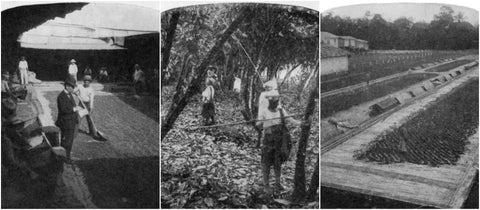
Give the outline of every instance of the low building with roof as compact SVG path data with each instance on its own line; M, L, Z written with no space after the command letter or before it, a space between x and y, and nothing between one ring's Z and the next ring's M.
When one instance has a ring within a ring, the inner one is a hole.
M351 48L355 48L356 40L356 38L351 36L339 36L339 47Z
M339 37L331 33L327 32L321 32L321 41L322 43L330 45L338 48L339 46Z
M356 47L357 49L361 49L368 50L369 48L368 41L360 39L356 39Z

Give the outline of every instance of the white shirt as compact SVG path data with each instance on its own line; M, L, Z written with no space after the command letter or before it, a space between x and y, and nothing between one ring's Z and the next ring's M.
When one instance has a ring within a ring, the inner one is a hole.
M102 70L98 73L101 75L108 76L108 72L106 70Z
M78 71L77 65L75 64L70 64L68 70L69 74L73 75L74 74L76 75Z
M276 112L273 112L269 109L265 109L260 112L258 117L256 118L259 120L266 120L264 121L259 121L258 120L257 125L259 125L263 124L263 129L276 125L280 125L282 123L280 117L280 108L279 110L278 108ZM288 118L284 118L286 122L293 124L300 124L300 121L294 119L290 117ZM283 115L284 117L289 115L285 109L281 108L283 111ZM278 119L271 119L273 118L280 118Z
M1 92L9 92L10 90L8 83L10 82L3 80L1 82Z
M269 105L269 102L267 98L265 97L275 95L279 95L278 91L276 90L269 90L271 91L267 91L261 92L261 93L259 97L259 101L258 112L257 116L260 116L260 113L264 111L262 110L267 110ZM280 101L278 106L281 107Z
M91 86L87 87L82 86L84 85L80 85L78 86L79 94L79 98L84 102L90 102L90 106L93 107L94 95L94 91L92 87Z
M144 73L140 68L139 70L135 70L134 75L133 75L135 83L137 81L144 81Z
M28 65L27 61L20 61L18 65L18 68L21 70L27 70L28 69Z
M202 98L203 102L208 102L212 101L214 97L215 91L213 87L214 86L209 85L202 93Z
M240 92L241 90L241 79L237 77L235 77L234 86L234 91L236 92Z

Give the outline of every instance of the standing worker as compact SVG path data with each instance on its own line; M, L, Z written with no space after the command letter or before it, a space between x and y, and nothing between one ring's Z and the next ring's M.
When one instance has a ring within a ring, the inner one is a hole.
M215 90L214 86L216 81L211 77L207 77L206 82L206 88L202 93L202 100L203 104L202 109L202 116L204 119L204 124L207 125L211 125L215 124L215 109L214 100Z
M138 64L135 64L134 69L133 79L134 87L134 95L137 95L142 92L144 87L145 87L145 75L143 71Z
M76 61L73 59L71 59L70 64L68 68L68 72L70 77L74 79L75 83L77 82L77 78L78 68L77 69Z
M57 120L55 124L60 128L62 141L61 142L61 146L65 148L67 153L67 161L71 163L71 152L73 144L74 139L77 134L79 121L77 112L83 108L76 105L73 94L76 84L73 78L68 78L64 84L64 90L59 94L57 98L58 114Z
M276 79L273 79L269 81L265 83L264 82L263 88L264 86L264 91L260 93L259 100L259 102L257 116L260 116L262 112L268 108L268 101L265 96L273 90L278 91L278 89ZM260 135L260 137L257 142L257 147L260 147L261 145L262 139L264 139L264 133L263 131Z
M258 120L263 120L257 122L256 126L263 128L264 138L263 138L261 159L263 175L264 189L267 194L271 194L271 189L269 185L269 178L271 166L273 165L275 176L275 190L282 190L283 188L280 183L281 169L281 165L288 159L292 145L289 131L288 130L285 121L295 125L301 125L301 121L296 120L292 118L284 117L289 115L283 108L279 107L279 94L277 90L273 90L265 93L265 97L268 101L268 108L263 110L259 113ZM276 118L282 118L280 119L274 119Z
M23 55L21 58L19 62L18 67L20 74L20 84L28 84L28 63Z
M79 106L88 110L90 113L86 115L87 123L88 123L89 135L96 137L98 133L91 117L92 109L93 111L94 101L94 91L90 84L92 80L92 79L90 75L86 75L83 79L84 84L79 86L78 89L78 94L80 101ZM80 126L83 119L83 118L79 118L79 124Z

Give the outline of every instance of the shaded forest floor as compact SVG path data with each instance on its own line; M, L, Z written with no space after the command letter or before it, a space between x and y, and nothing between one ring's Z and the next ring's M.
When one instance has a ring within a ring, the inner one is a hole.
M257 132L249 125L240 125L199 130L175 129L171 130L162 142L161 149L161 172L162 208L287 208L291 207L300 208L319 208L318 199L313 202L293 206L287 201L293 190L293 180L295 168L296 150L301 131L299 128L289 127L295 145L289 160L282 167L281 183L285 189L276 193L271 197L265 196L263 192L261 166L260 162L261 156L260 148L256 148ZM239 96L232 93L218 94L216 101L216 118L217 124L239 122L244 120L240 112L243 108L243 103ZM311 132L307 148L306 159L306 169L307 185L309 185L318 154L319 137L318 126L318 105L313 119ZM202 125L200 96L195 96L186 107L177 120L174 128L194 127ZM281 102L284 108L291 114L299 114L304 112L306 97L300 104L294 94L285 94ZM163 87L161 112L163 117L167 113L174 93L173 87ZM270 180L272 185L274 179L272 170Z

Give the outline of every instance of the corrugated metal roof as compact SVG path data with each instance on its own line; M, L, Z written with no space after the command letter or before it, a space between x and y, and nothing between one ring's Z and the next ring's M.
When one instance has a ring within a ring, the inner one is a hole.
M321 32L321 38L337 38L339 37L331 33L327 32Z
M21 47L25 48L44 49L56 50L58 49L79 50L124 50L127 48L124 48L112 45L102 44L101 45L97 44L88 44L68 43L55 43L51 44L31 43L20 43Z
M21 47L25 48L48 49L58 49L81 50L88 50L86 49L95 50L121 50L126 48L116 45L114 38L104 39L95 38L75 37L67 37L51 36L33 35L23 34L18 41L20 42Z
M321 58L325 58L336 57L348 56L350 53L347 51L328 45L321 44Z
M339 38L346 39L357 39L351 36L339 36Z
M360 39L357 39L357 41L362 42L366 42L367 44L368 41Z

